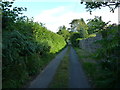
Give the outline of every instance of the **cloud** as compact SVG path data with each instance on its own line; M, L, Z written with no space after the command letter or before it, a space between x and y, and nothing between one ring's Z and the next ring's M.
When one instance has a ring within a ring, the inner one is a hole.
M61 11L62 14L62 10L63 12L65 8L62 6L60 7L59 7L52 9L43 11L38 15L35 17L35 21L39 21L49 23L56 22L57 21L56 17L59 17L56 15L59 15Z
M64 23L66 19L65 13L66 15L66 11L68 7L62 6L48 10L43 11L38 15L35 17L34 16L34 20L38 22L42 22L45 23L47 28L55 32L56 32L57 28L60 26L66 24Z
M86 21L88 19L94 18L94 16L102 16L103 21L108 22L110 19L112 22L113 23L117 23L118 21L118 10L115 10L115 13L112 13L108 10L110 9L99 10L93 11L91 16L89 12L76 12L70 9L70 7L66 6L61 6L59 7L43 11L38 15L35 17L34 16L35 20L36 21L45 23L47 28L52 31L55 32L59 31L58 30L58 27L64 25L68 27L70 27L69 23L74 19L78 19L82 18Z

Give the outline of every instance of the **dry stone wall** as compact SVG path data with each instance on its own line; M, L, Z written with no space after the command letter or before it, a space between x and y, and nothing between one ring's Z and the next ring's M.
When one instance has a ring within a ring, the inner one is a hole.
M79 41L79 47L85 50L86 51L90 52L91 53L95 52L97 48L100 48L100 45L95 43L94 42L98 40L101 40L102 39L102 35L100 34L96 34L96 37L93 37L85 39Z

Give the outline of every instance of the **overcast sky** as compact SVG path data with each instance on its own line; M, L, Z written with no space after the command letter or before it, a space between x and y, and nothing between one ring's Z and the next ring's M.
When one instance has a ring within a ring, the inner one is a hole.
M62 0L64 1L60 0L26 0L26 2L23 1L25 0L16 0L14 4L12 5L15 6L21 7L25 7L27 8L27 12L24 12L24 15L28 16L29 18L33 17L34 18L34 22L35 21L41 22L46 24L44 25L50 30L54 32L57 32L58 31L58 27L64 25L68 27L68 28L70 27L69 23L74 19L78 19L82 18L86 21L88 19L94 18L94 16L102 16L103 21L108 22L106 21L111 21L111 23L118 23L118 11L116 8L115 13L111 13L109 10L109 8L103 8L99 10L99 9L96 10L92 12L92 14L91 16L89 12L86 12L85 5L80 4L80 0Z

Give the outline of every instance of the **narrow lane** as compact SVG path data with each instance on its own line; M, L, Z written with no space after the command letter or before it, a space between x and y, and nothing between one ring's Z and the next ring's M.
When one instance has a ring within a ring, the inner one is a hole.
M60 62L64 56L68 48L67 46L65 49L58 54L55 58L55 59L52 60L48 65L40 74L40 75L37 76L36 79L35 79L31 82L29 87L27 88L47 88L49 84L52 80L56 72L58 65L59 67Z
M78 61L78 57L74 49L72 48L74 47L71 47L70 52L70 66L69 70L70 74L69 87L70 88L90 88L90 86L87 79L85 74L83 70L82 69L80 62Z

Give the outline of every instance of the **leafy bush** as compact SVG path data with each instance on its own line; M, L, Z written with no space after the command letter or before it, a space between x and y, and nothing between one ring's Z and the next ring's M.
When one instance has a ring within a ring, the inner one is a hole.
M75 32L73 33L72 34L70 38L71 42L74 47L78 47L79 46L79 42L78 38L82 38L80 37L80 33Z
M18 84L25 80L26 77L27 79L28 75L28 74L26 70L26 66L24 60L24 58L20 55L24 52L21 51L24 50L25 44L23 38L19 32L13 31L14 32L9 32L2 35L4 35L3 38L3 53L2 51L3 58L2 56L3 62L2 61L3 65L3 89L4 87L8 87L8 88L13 86L15 87L19 87L20 84Z
M59 27L59 31L56 33L58 34L64 37L64 38L67 44L68 42L69 44L70 34L70 33L64 25Z
M41 68L46 65L49 61L48 61L49 59L46 57L44 58L48 59L48 60L44 61L42 61L44 56L47 55L47 56L51 53L56 53L66 45L64 38L60 36L59 35L49 31L44 27L35 23L32 19L28 19L27 17L21 17L18 15L22 13L20 12L25 9L21 8L17 8L16 6L13 10L11 9L10 8L12 4L12 2L2 2L2 6L3 14L2 18L3 20L3 30L2 34L3 38L2 47L2 60L3 58L2 64L2 68L3 76L2 81L3 88L15 88L22 87L23 84L33 75L40 71ZM39 34L35 33L35 31L39 31ZM41 65L41 61L42 63L44 65ZM38 38L39 37L41 38Z
M34 23L33 27L34 31L33 32L37 42L41 42L48 43L48 44L51 48L50 49L50 53L55 53L62 49L64 46L65 48L66 43L63 37L48 30L44 27L40 26L38 23Z
M120 64L119 66L120 62L119 63L120 55L119 57L120 49L120 37L119 35L120 25L112 25L110 26L104 31L102 31L103 39L96 42L97 43L98 43L103 47L99 49L94 53L94 58L97 59L98 59L103 71L105 71L104 76L105 78L106 76L106 84L109 84L104 87L107 87L112 85L110 84L114 85L111 87L119 87L120 81L119 83L120 79L119 77L120 75ZM111 73L109 75L109 77L107 73ZM105 31L105 35L104 34ZM104 82L103 83L104 85Z

